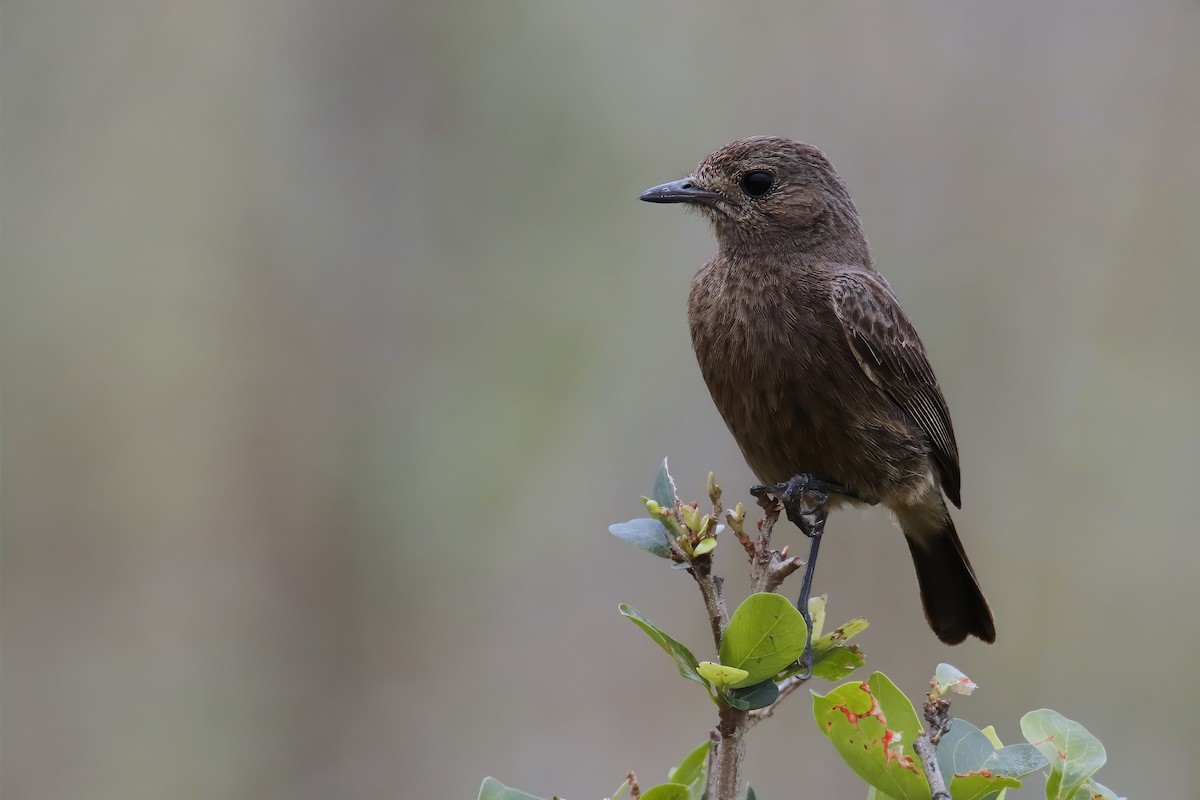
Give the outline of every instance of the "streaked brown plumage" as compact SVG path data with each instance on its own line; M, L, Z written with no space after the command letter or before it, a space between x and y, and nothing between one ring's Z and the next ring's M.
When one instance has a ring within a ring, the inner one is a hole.
M706 157L691 177L645 191L643 201L686 203L702 211L714 226L719 251L693 278L687 313L698 363L714 400L753 472L766 483L781 483L800 473L841 484L862 498L888 507L906 536L915 565L927 619L940 640L954 644L971 634L991 643L996 638L991 614L947 511L942 493L960 506L959 458L948 410L920 340L884 278L875 270L857 211L840 176L818 148L779 137L752 137L731 143ZM831 507L854 501L833 494Z

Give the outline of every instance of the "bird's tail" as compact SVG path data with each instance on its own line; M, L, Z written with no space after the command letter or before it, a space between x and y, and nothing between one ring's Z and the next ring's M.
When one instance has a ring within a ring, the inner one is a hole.
M940 640L948 644L960 644L969 634L989 643L996 641L993 618L945 505L939 498L936 506L914 507L893 511L908 543L915 567L925 614L929 625Z

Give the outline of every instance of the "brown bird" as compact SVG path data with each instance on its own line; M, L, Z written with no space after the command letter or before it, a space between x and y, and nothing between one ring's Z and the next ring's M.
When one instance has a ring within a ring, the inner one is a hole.
M820 149L793 140L764 136L737 140L704 158L692 176L646 190L639 199L657 203L684 203L701 211L713 225L719 252L692 279L687 315L698 364L716 405L754 473L782 498L794 522L797 493L817 497L819 524L805 533L819 535L827 510L849 503L881 503L891 512L909 544L929 625L941 641L957 645L971 634L989 643L995 640L994 620L951 520L943 495L961 508L959 458L949 413L923 346L886 280L875 270L860 219L842 179Z

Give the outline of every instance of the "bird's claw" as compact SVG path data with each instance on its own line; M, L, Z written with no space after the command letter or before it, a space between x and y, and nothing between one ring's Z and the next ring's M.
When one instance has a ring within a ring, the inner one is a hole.
M812 677L815 657L814 657L811 631L807 637L804 652L800 659L796 662L803 668L798 672L794 675L801 680L806 680Z
M799 474L783 483L755 486L751 488L751 495L757 497L772 496L777 498L785 511L788 519L794 524L808 537L819 536L823 531L826 514L824 512L830 494L840 494L848 497L857 498L848 488L836 483L815 478L806 474Z

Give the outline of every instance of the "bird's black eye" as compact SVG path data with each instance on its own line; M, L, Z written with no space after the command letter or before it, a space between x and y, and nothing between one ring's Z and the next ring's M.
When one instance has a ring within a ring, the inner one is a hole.
M752 171L743 175L739 182L740 188L748 195L752 197L762 197L772 189L774 182L774 178L771 173L764 171Z

